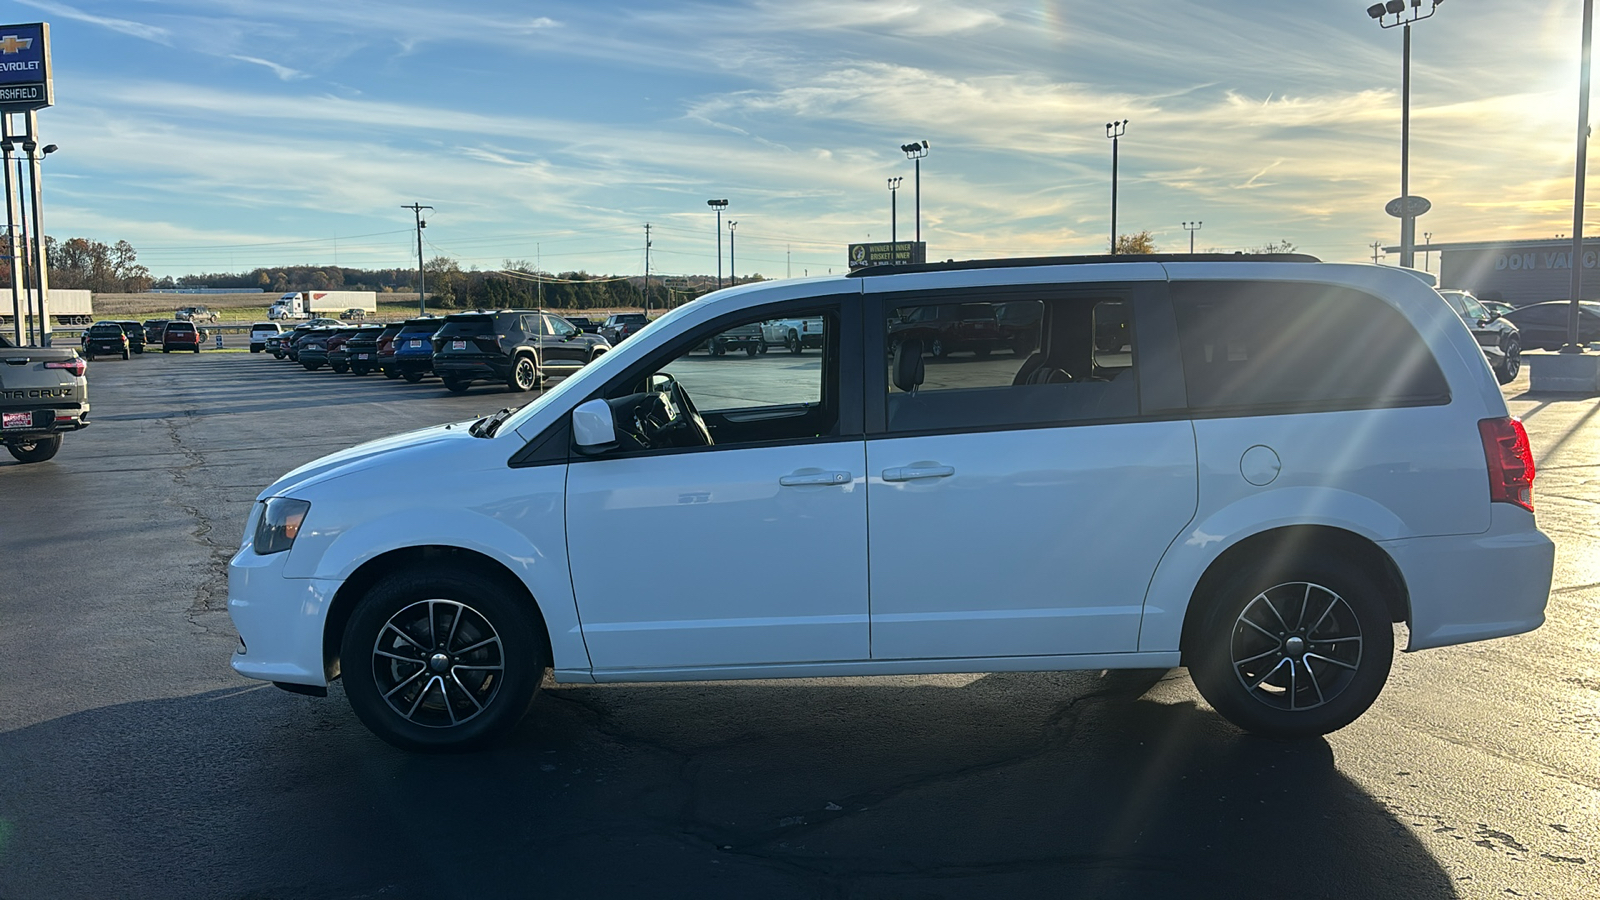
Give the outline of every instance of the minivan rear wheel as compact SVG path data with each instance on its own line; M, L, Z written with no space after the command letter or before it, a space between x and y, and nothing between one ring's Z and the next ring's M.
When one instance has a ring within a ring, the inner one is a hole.
M547 667L536 621L524 605L498 582L466 568L414 568L389 574L372 587L354 609L341 642L341 665L348 700L359 719L381 739L401 749L432 752L453 752L479 748L507 734L525 716Z
M1389 674L1393 652L1393 629L1383 591L1364 572L1338 561L1293 561L1246 566L1227 578L1212 599L1186 656L1194 683L1208 702L1225 718L1247 731L1271 737L1294 738L1326 734L1346 726L1366 711L1377 698Z

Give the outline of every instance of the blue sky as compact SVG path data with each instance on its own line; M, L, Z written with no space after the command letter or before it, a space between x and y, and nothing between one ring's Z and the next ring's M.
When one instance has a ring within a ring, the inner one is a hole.
M1160 249L1187 250L1183 221L1203 221L1196 248L1241 249L1285 239L1327 260L1370 260L1372 242L1397 243L1397 224L1381 207L1399 192L1400 29L1380 30L1358 0L1306 3L1031 0L763 0L695 3L352 0L0 0L5 22L50 22L57 106L40 112L42 138L62 148L46 162L46 229L55 236L131 241L156 276L296 263L401 268L416 264L410 202L429 204L428 250L486 270L522 258L557 272L642 273L645 223L653 225L652 272L673 275L716 271L712 197L731 201L723 221L737 220L736 271L778 277L843 270L847 242L890 238L889 177L900 176L898 236L913 234L913 168L897 147L916 138L932 144L922 172L922 230L932 259L1104 252L1109 233L1110 119L1130 119L1120 151L1119 231L1151 230ZM1417 227L1438 242L1570 234L1579 51L1579 2L1448 2L1413 31L1412 190L1435 204Z

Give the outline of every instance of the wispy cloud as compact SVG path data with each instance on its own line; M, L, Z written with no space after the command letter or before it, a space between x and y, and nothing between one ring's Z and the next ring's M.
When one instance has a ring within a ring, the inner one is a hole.
M309 77L306 73L268 60L236 54L230 54L230 58L268 68L281 80L288 81L303 79Z
M15 0L20 4L34 8L55 16L99 26L124 34L161 44L170 44L170 34L167 29L123 18L91 14L76 7L50 0Z

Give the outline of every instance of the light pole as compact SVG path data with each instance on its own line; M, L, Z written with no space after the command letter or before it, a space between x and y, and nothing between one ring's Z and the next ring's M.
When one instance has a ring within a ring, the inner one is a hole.
M1580 341L1580 303L1583 270L1582 257L1583 223L1586 167L1592 50L1593 0L1585 0L1582 15L1581 55L1574 194L1574 206L1571 253L1569 258L1570 278L1570 303L1568 323L1568 343L1560 349L1562 353L1584 353L1584 346Z
M433 207L414 203L408 206L403 205L401 208L411 209L414 213L416 221L417 243L419 270L419 315L426 315L425 296L425 269L424 265L422 231L426 226L426 222L421 219L421 211L425 209L432 211Z
M907 157L914 160L915 170L914 192L915 196L915 240L920 243L920 161L928 155L930 147L928 140L911 141L901 146L901 150L906 153Z
M1401 235L1400 239L1401 253L1400 266L1414 269L1415 219L1409 193L1409 136L1411 23L1434 16L1442 0L1431 0L1432 5L1425 14L1421 12L1422 0L1401 0L1387 0L1368 7L1367 14L1384 29L1403 25L1401 194L1400 202ZM1394 22L1385 21L1385 17L1391 14L1395 16ZM1404 16L1409 7L1409 17Z
M1203 225L1203 221L1197 221L1193 222L1186 222L1182 223L1183 228L1189 232L1189 251L1191 255L1194 253L1194 241L1195 239L1194 232L1198 231Z
M1129 120L1124 119L1106 124L1106 137L1112 141L1113 147L1112 162L1111 229L1110 252L1114 256L1117 252L1117 211L1118 189L1118 145L1120 137L1124 134Z
M897 205L896 200L898 188L902 180L902 177L892 177L887 179L888 189L891 195L891 247L896 243L897 237ZM895 252L892 248L891 253Z
M1431 232L1424 232L1425 246L1424 254L1425 260L1425 272L1431 272Z
M738 221L731 221L728 223L729 237L729 278L730 286L736 285L736 278L734 260L734 235Z
M708 206L712 207L716 213L715 233L717 242L717 286L719 290L722 286L721 223L720 218L722 213L727 207L730 202L726 199L712 199L707 201Z

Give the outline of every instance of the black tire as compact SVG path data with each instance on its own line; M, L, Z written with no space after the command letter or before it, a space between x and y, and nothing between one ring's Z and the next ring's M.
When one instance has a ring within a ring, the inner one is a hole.
M391 368L389 369L384 369L383 373L386 378L393 380L401 377L401 373Z
M1515 336L1507 339L1503 348L1504 356L1501 365L1494 369L1497 382L1502 385L1508 384L1516 379L1520 373L1522 365L1520 342Z
M413 384L420 383L424 376L422 372L403 372L402 377L409 383Z
M469 569L416 567L388 574L373 586L355 607L341 641L341 666L347 699L357 716L376 736L401 749L428 752L459 752L478 748L505 736L525 716L547 668L537 621L524 599L515 596L496 581Z
M163 353L171 353L170 348L164 347L163 348Z
M1195 685L1208 702L1224 717L1245 730L1268 737L1297 738L1327 734L1351 723L1375 702L1390 672L1393 654L1393 627L1382 589L1357 566L1336 557L1263 562L1245 567L1225 579L1213 597L1195 599L1209 604L1184 656Z
M354 364L350 365L350 372L357 376L366 376L369 372L368 367Z
M470 380L460 379L444 378L443 381L444 386L449 392L459 394L464 393L470 388Z
M141 343L141 345L135 345L132 349L134 354L142 355L144 352L144 347Z
M121 357L123 360L127 360L131 359L131 351L127 349L121 350Z
M86 361L95 361L95 355L91 352L86 352Z
M527 354L521 354L514 359L512 367L507 377L507 386L511 392L525 392L537 386L540 380L539 368L534 358Z
M786 345L792 355L800 355L803 351L803 343L797 332L791 330L786 339Z
M748 357L752 358L756 357L759 351L757 346L753 344L748 344L745 348Z
M726 347L721 343L713 341L711 348L711 353L713 356L720 357L726 355Z
M767 354L769 351L769 344L763 339L759 344L759 353L763 355Z
M335 374L345 374L349 369L348 365L344 364L330 364L330 367Z
M302 362L301 364L306 371L310 372L320 368L320 364L309 362Z
M249 347L249 352L253 354L261 352L261 348L258 348L254 346Z
M25 440L8 441L6 445L8 450L14 458L23 463L31 463L47 461L56 455L62 443L62 436L58 433Z
M198 345L194 348L193 352L197 354L201 353L201 349Z
M941 339L935 337L930 344L929 351L934 358L941 359L947 355L947 351Z

